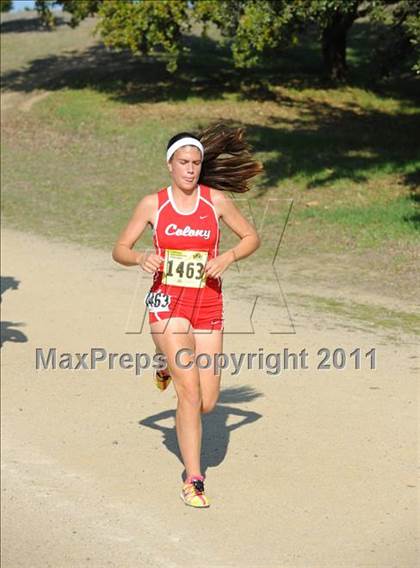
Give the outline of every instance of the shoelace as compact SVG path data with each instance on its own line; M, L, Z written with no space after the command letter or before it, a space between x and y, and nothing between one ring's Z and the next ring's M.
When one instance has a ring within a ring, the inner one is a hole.
M204 491L204 484L202 480L193 480L193 482L192 482L195 488L198 493L203 493Z
M157 375L158 379L163 381L167 380L171 378L171 375L169 373L165 373L162 371L157 371Z
M191 494L193 493L197 495L205 493L204 492L204 485L203 481L199 480L193 480L191 483L186 486L184 490L187 494Z

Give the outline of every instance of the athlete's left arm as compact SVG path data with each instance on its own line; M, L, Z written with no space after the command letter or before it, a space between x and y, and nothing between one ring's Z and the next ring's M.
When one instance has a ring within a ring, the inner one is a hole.
M234 262L250 255L259 248L261 243L260 238L255 228L242 214L235 204L231 197L223 191L212 191L212 199L217 213L224 222L241 240L235 247L208 261L205 271L208 276L217 278Z

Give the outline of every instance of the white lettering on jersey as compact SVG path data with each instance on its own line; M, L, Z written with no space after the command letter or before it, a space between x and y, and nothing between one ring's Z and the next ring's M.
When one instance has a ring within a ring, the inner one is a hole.
M165 230L165 234L169 236L182 236L193 237L197 236L202 237L207 240L210 238L211 230L207 229L208 230L200 229L192 229L189 225L184 228L178 228L176 224L169 224Z

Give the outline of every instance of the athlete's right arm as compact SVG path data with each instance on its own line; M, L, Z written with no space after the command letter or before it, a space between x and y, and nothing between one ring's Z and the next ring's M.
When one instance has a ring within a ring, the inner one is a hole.
M138 265L147 272L153 273L158 269L162 261L162 257L148 251L141 252L133 250L134 245L144 232L149 222L153 224L158 201L157 194L150 194L141 199L134 211L131 218L126 226L119 236L112 251L112 258L117 262L126 266Z

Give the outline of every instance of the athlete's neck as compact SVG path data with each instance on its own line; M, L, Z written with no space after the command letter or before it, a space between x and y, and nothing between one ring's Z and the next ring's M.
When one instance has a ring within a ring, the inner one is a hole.
M176 183L172 182L171 186L172 190L172 194L174 199L179 207L184 210L188 210L193 208L196 202L198 189L198 185L191 189L187 189L179 187Z

